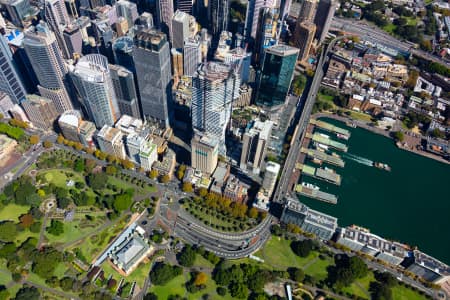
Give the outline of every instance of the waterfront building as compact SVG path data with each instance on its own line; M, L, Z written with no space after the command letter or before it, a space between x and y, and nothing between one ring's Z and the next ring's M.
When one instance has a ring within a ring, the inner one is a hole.
M132 72L124 67L117 65L109 65L110 72L113 86L117 99L119 109L121 115L128 115L137 118L141 117L135 84L134 76Z
M184 72L183 70L184 75L189 76L194 76L197 70L198 66L201 62L201 52L200 43L196 40L192 38L185 41L183 49L183 66Z
M184 47L184 42L189 36L190 27L189 29L190 19L190 15L179 10L177 10L174 15L172 21L172 27L173 35L172 44L172 48L180 49Z
M277 5L277 1L273 0L250 0L247 5L246 18L246 22L245 35L247 39L256 39L258 30L258 26L260 22L261 16L261 11L266 8L273 8Z
M337 219L333 217L317 211L311 209L305 205L301 203L296 199L287 199L286 203L285 203L280 221L286 224L293 224L298 226L304 231L313 234L318 238L322 240L327 240L331 239L337 228Z
M241 158L240 161L240 168L243 170L248 170L255 174L259 174L263 166L267 148L272 129L273 123L267 119L264 123L257 119L257 120L251 122L247 127L243 137Z
M150 171L152 167L152 166L157 160L157 145L150 141L144 141L144 142L140 149L139 156L140 166L146 171Z
M74 84L80 97L81 101L89 116L94 122L99 129L105 125L111 126L120 118L120 113L114 88L112 81L107 59L105 56L98 54L90 54L83 57L79 60L71 73L73 78Z
M170 40L173 44L173 36L172 21L174 13L174 9L173 0L160 0L156 2L157 24L161 30L161 31L165 33L169 41Z
M17 104L24 98L26 93L25 88L18 73L15 62L14 62L12 53L4 36L0 34L0 90L8 95L9 95L10 99Z
M127 36L123 36L118 38L113 42L112 46L114 57L115 63L126 68L135 74L135 70L133 58L133 53L134 45L133 38Z
M53 129L54 122L58 116L54 103L50 100L40 96L34 95L27 95L25 99L21 102L21 106L22 106L30 121L36 127L44 130Z
M316 13L314 19L314 23L316 26L315 39L317 39L319 43L322 43L325 39L327 35L330 28L331 24L337 5L337 1L333 0L320 0L318 4Z
M59 127L62 133L65 138L71 141L78 142L80 142L79 135L79 127L82 121L81 114L79 111L75 110L70 110L65 112L59 117L58 122Z
M29 58L30 62L39 82L38 89L42 96L53 101L58 112L61 113L72 109L72 104L65 86L65 77L67 73L67 69L60 50L56 41L55 34L51 32L47 25L42 21L35 27L31 27L24 32L23 46Z
M123 133L119 129L111 127L105 124L97 134L96 139L98 144L101 151L115 156L120 159L126 159L126 153L123 140Z
M299 51L297 48L292 47L285 45L276 45L266 49L257 85L258 85L256 100L256 104L270 109L283 104L285 101L288 94L293 77Z
M14 105L9 95L5 93L0 91L0 113L6 118L10 117L8 113L13 109Z
M141 103L141 112L145 119L157 122L162 127L166 128L170 126L168 107L172 105L172 91L171 68L169 44L166 39L166 35L161 32L150 29L146 29L137 33L135 40L135 48L133 52L133 56L135 64Z
M219 149L219 144L217 138L210 136L206 134L198 133L200 134L195 134L191 141L191 166L195 169L209 175L213 173L217 166L218 161Z
M138 18L139 16L136 3L124 0L120 0L115 3L115 5L118 17L122 17L126 19L128 27L128 28L132 28L135 22Z
M273 193L278 176L279 170L280 172L281 167L279 164L274 162L269 161L266 163L265 170L264 178L263 180L262 187L269 195Z
M309 54L314 37L316 30L316 25L310 21L307 21L297 24L294 35L294 41L295 45L299 48L299 52L298 59L301 61L306 61L309 56Z
M230 66L222 63L214 62L207 62L200 65L196 74L192 80L193 86L191 112L192 114L192 126L194 130L201 132L216 138L219 142L219 151L222 155L226 153L225 140L225 134L231 115L231 106L233 99L238 98L240 82L239 77L235 70L235 66Z

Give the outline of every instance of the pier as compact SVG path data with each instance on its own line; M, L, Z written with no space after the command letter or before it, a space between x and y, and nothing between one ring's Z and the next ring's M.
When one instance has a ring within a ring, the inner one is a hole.
M296 168L301 170L302 174L303 174L322 180L332 183L336 185L340 185L341 183L341 176L332 170L329 170L320 168L316 168L306 165L298 163L297 162L296 167Z
M340 134L347 136L349 138L351 134L350 131L336 126L329 123L324 122L320 120L315 119L311 119L310 122L312 124L322 129L333 133Z
M332 140L328 137L326 137L320 134L316 133L315 133L311 135L310 133L306 133L306 137L310 138L314 141L333 148L340 151L347 152L348 148L345 144Z
M315 158L330 164L340 167L344 167L345 163L343 159L338 156L330 155L318 150L313 149L309 149L302 147L300 151L302 152L300 153L305 153L308 157L313 158Z
M306 187L301 184L297 184L295 190L295 191L301 195L314 199L328 203L335 204L337 204L337 196L334 195L329 193L323 192L322 191Z

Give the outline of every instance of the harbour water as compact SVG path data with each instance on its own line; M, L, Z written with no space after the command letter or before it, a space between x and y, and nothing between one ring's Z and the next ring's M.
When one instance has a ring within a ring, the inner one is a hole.
M313 208L331 215L337 217L340 227L354 224L369 228L373 233L389 239L393 239L414 246L450 265L450 166L397 148L392 140L360 128L350 128L343 123L329 119L322 119L327 122L351 131L351 137L348 141L338 140L335 135L329 134L332 139L347 144L349 153L338 152L345 161L345 167L341 168L329 165L343 176L341 186L337 186L305 176L301 180L320 186L321 191L338 195L339 199L336 205L321 202L301 196L301 201ZM391 172L373 167L371 162L379 162L386 163L392 168Z

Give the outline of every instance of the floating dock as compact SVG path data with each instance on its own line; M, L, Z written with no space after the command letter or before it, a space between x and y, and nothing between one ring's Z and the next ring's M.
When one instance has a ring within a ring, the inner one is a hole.
M327 131L332 132L337 134L341 134L346 136L349 138L351 134L350 131L322 121L314 119L312 119L311 118L310 123L318 127Z
M333 148L340 151L347 152L348 148L345 144L331 140L330 138L320 134L316 133L315 133L312 135L308 133L306 133L306 137L310 138L314 141L319 143Z
M305 154L309 157L318 159L325 162L339 167L343 167L345 166L345 162L344 161L341 157L327 154L324 152L317 150L304 148L302 147L300 151Z
M334 195L329 193L324 192L304 186L301 184L297 184L295 190L295 191L301 195L314 199L328 203L335 204L337 204L337 196Z
M298 163L297 162L296 167L296 168L301 170L302 174L303 174L328 182L332 183L336 185L340 185L341 183L341 176L332 170L328 170L321 168L316 168L306 165Z

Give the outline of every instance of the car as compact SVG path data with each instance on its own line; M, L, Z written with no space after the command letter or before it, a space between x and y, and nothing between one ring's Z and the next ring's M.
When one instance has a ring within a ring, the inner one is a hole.
M147 225L148 222L145 220L141 222L141 225Z

